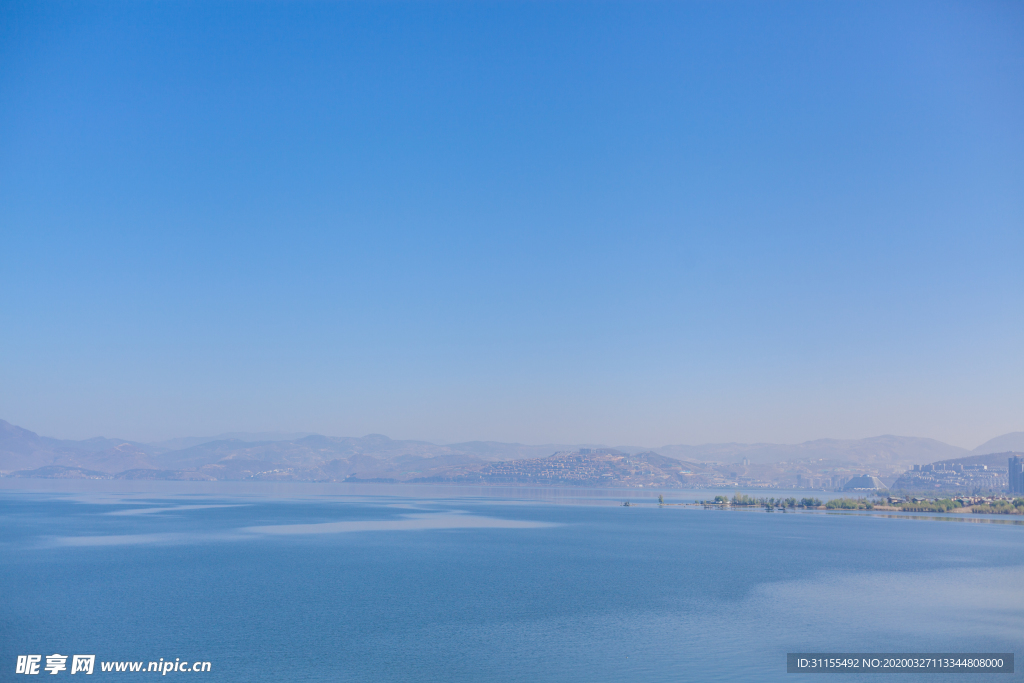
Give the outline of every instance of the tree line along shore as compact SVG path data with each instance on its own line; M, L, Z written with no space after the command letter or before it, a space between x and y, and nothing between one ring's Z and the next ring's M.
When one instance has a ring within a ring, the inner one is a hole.
M719 494L712 500L702 500L697 503L706 507L733 508L746 508L757 507L769 509L868 510L918 512L945 512L1024 515L1024 497L979 499L969 498L910 498L906 499L892 498L835 498L825 502L813 497L795 498L754 497L743 494L736 494L731 498ZM663 498L659 495L659 503L664 504Z

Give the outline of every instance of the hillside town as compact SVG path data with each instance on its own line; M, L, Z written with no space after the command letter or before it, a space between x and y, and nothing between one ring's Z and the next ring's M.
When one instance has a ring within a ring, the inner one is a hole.
M923 491L931 490L975 492L1008 490L1009 482L1006 467L992 467L982 464L936 463L925 465L916 465L897 479L890 487L894 490Z

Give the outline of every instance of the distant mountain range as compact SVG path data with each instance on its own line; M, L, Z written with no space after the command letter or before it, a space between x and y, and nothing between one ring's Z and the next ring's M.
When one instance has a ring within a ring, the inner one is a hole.
M211 480L254 479L325 481L479 481L489 472L508 471L502 463L533 461L529 470L543 471L554 454L605 452L624 459L612 471L624 471L627 462L645 463L638 471L654 467L661 472L712 472L708 465L717 463L723 478L740 477L743 473L728 472L734 465L769 466L777 473L853 470L884 474L921 464L1014 449L1024 445L1024 432L1003 435L971 451L926 438L886 436L855 440L817 440L794 445L766 444L740 444L670 445L652 449L625 445L607 449L597 444L556 444L534 445L479 441L442 445L422 441L398 440L375 434L359 437L333 437L303 433L233 433L210 437L187 437L149 444L101 437L78 441L49 438L0 420L0 474L20 476Z
M148 446L160 452L178 450L188 448L213 441L231 441L254 442L294 440L313 435L313 433L307 432L284 433L280 432L262 432L258 433L240 432L231 432L209 437L181 437L158 442L149 443Z
M992 439L971 451L971 455L982 455L1015 451L1024 451L1024 432L1013 432Z

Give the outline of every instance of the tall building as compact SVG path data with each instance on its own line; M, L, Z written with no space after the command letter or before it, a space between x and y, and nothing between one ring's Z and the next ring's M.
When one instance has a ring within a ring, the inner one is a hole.
M1008 458L1008 480L1010 493L1024 493L1024 458L1018 455L1015 455Z

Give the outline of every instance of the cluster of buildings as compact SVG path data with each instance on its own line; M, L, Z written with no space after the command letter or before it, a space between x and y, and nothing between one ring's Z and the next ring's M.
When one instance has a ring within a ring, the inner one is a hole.
M920 491L930 490L953 491L979 494L983 492L999 492L1024 493L1024 485L1022 471L1024 459L1016 455L1009 455L1007 468L982 464L938 463L923 465L916 465L898 478L891 488L895 490Z
M893 487L897 489L917 490L934 489L968 491L1001 491L1007 489L1008 481L1006 473L999 468L990 468L985 465L966 466L961 464L944 465L940 463L935 465L915 465L913 470L909 471L899 478Z
M828 490L839 490L846 486L848 482L857 477L838 475L831 476L821 475L813 475L807 476L798 473L796 476L796 488L802 488Z
M928 491L980 495L1007 491L1024 493L1024 456L1010 457L1008 469L978 464L939 463L915 466L901 475L888 487L878 476L895 476L898 472L867 474L850 469L850 464L813 461L765 465L706 463L689 463L650 452L631 454L614 449L581 449L573 451L558 452L547 458L513 460L447 468L410 481L491 484L580 485L589 486L680 488L731 487L756 488L792 488L795 480L795 488L858 492L886 490L920 493ZM815 473L814 467L828 466Z
M893 470L888 474L896 480L888 487L879 477L887 475L879 471L874 475L853 473L845 467L835 467L836 463L827 463L831 468L813 472L814 462L790 463L790 467L799 467L801 471L787 473L791 484L786 482L786 473L775 473L774 480L756 481L735 471L726 472L720 467L713 466L706 476L718 475L712 483L719 485L737 485L747 487L766 487L793 486L799 489L853 491L886 490L916 492L930 491L969 494L976 496L987 494L1024 494L1024 454L1006 453L1008 468L990 464L940 462L926 465L916 465L908 471ZM734 469L746 470L751 468L734 466ZM781 467L787 463L779 463L774 467Z

